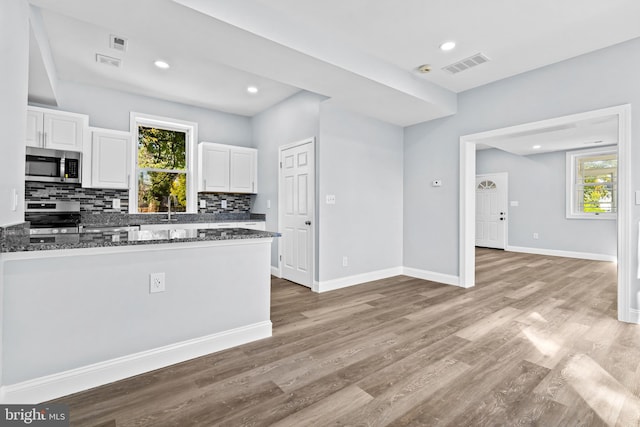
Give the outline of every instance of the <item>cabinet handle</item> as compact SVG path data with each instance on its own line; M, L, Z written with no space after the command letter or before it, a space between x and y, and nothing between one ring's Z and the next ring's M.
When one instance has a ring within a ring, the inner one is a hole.
M46 145L47 138L47 134L45 131L43 134L43 141L42 146L45 147Z
M206 179L203 179L203 191L206 191Z
M44 147L44 142L43 133L42 131L38 131L37 134L37 145Z

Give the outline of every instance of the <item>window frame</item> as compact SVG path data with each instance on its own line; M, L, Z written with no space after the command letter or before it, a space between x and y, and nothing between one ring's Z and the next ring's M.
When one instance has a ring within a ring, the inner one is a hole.
M616 212L581 212L577 210L576 189L577 160L587 157L592 157L611 154L618 156L617 146L607 146L598 148L570 151L566 151L566 219L586 219L613 220L617 219L618 211L618 202L617 202L619 190L618 185L619 166L616 167L615 191L612 199L616 200L615 204Z
M133 178L130 183L129 192L129 214L137 214L150 215L157 214L166 215L166 212L161 212L147 213L138 211L138 187L137 183L139 171L138 162L138 135L139 126L152 127L168 130L181 132L185 132L185 142L187 186L186 190L187 204L185 212L175 212L175 214L190 213L197 213L197 187L196 183L197 175L197 154L198 124L194 122L136 112L130 112L130 131L132 136L131 153L131 175Z

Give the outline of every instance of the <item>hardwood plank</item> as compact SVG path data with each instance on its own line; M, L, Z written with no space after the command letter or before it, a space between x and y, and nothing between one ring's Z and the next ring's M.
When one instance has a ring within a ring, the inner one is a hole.
M476 251L476 287L468 289L400 276L320 294L278 278L272 278L271 310L275 336L56 400L70 406L72 426L146 426L395 425L464 426L468 425L577 426L635 426L640 422L640 326L616 321L616 268L610 263L480 249Z

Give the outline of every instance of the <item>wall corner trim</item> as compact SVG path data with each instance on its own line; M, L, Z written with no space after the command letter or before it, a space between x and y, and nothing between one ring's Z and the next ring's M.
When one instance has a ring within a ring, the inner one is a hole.
M15 384L2 386L0 390L0 403L5 404L19 403L24 404L38 403L74 393L154 370L236 346L272 336L272 321L264 321L233 329L129 355L30 380Z

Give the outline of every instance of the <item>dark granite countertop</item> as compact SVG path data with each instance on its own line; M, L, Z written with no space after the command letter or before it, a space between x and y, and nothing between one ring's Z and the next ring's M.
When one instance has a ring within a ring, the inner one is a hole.
M238 228L222 229L196 229L190 230L172 229L168 225L168 229L150 231L149 230L122 232L76 233L60 235L55 238L50 238L39 236L30 236L27 228L21 228L5 229L2 238L1 252L18 252L107 247L160 244L165 243L180 243L243 239L254 239L280 237L279 233ZM43 239L43 244L37 241Z
M83 212L81 215L81 221L82 225L120 226L150 224L157 224L167 220L167 214L132 214L110 213L93 213ZM172 216L172 223L203 223L226 222L242 222L265 221L266 214L242 213L213 213L209 214L203 213L194 214L180 213L174 213Z

